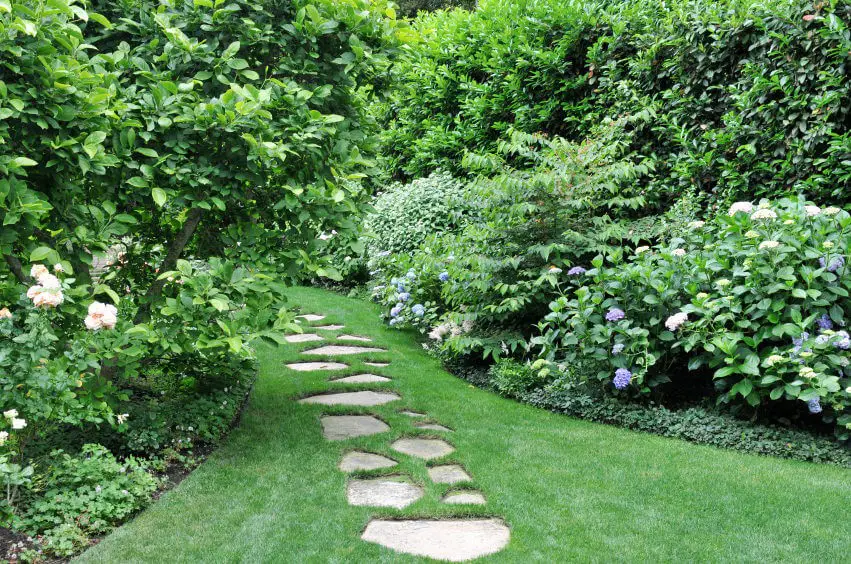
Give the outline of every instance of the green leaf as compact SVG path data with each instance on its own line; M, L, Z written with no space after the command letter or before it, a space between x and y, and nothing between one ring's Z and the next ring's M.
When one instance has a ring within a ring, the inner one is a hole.
M58 254L54 250L49 247L44 246L40 246L33 250L30 254L30 262L41 262L43 261L52 255L56 256L57 260L50 262L58 262Z
M38 162L29 158L25 157L18 157L14 159L11 162L19 167L30 167L38 165Z
M167 196L165 191L160 188L156 187L152 189L152 197L157 206L161 207L165 204Z
M158 154L155 150L148 148L137 148L136 151L137 152L145 156L153 158L158 158Z

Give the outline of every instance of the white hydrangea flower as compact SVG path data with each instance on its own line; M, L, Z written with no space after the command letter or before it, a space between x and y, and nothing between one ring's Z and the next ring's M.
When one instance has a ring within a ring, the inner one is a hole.
M825 208L822 210L822 214L830 216L838 214L841 210L840 208L834 206L830 206L830 207Z
M15 418L11 419L11 425L12 429L19 430L24 429L27 425L27 424L25 420L21 418Z
M788 219L783 222L785 226L786 225L792 225L796 222L795 221L791 219Z
M699 221L693 221L688 224L690 228L694 229L698 229L704 226L706 222L702 221L697 220Z
M759 233L753 230L749 230L749 231L745 233L745 237L751 239L760 237Z
M777 218L777 214L770 209L764 208L760 208L750 216L752 220L775 219Z
M681 257L686 255L686 250L681 248L677 248L672 251L672 254L677 257Z
M638 255L645 252L649 250L650 246L638 246L640 247L636 247L635 251L634 251L636 255Z
M11 409L4 412L3 411L3 416L7 419L12 419L17 417L19 412L15 409Z
M669 317L665 322L665 327L669 330L673 332L678 330L684 323L688 321L688 317L687 313L683 312L679 312Z
M753 205L749 202L742 201L740 202L736 202L732 204L728 212L728 216L734 216L737 212L743 212L749 214L753 211Z
M759 250L772 249L779 247L780 243L776 241L770 240L766 240L768 241L763 241L759 246Z
M803 209L805 209L807 216L816 216L820 215L821 211L821 210L818 206L812 205L808 205Z
M9 433L5 431L0 431L0 446L4 445L7 440L9 436Z

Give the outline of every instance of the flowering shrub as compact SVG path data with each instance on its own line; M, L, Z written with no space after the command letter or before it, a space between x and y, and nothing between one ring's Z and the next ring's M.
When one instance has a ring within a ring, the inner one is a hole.
M767 401L797 401L810 413L836 423L841 437L850 436L851 416L844 411L851 406L851 380L848 368L851 339L844 328L849 323L851 278L846 274L845 258L851 250L851 216L837 208L819 209L802 201L784 200L773 204L765 200L757 207L742 201L705 222L695 222L686 236L652 248L645 247L596 257L588 271L568 281L572 287L551 304L551 312L540 324L541 335L533 340L547 359L568 363L592 359L597 364L597 378L617 389L644 392L676 375L679 368L711 368L721 402L743 400L753 407Z

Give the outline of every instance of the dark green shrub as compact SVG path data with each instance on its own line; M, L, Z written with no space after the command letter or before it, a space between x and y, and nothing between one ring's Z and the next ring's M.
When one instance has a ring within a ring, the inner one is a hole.
M476 0L398 0L399 10L400 15L407 17L415 17L420 12L426 12L444 9L459 8L470 10L475 8L476 4Z
M546 373L542 374L542 371L532 369L528 364L520 363L510 360L498 360L489 370L490 384L502 395L518 399L524 399L530 392L542 388L552 380Z

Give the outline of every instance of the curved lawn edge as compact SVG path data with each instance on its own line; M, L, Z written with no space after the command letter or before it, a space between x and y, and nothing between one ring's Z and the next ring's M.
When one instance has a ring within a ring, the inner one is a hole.
M338 333L365 335L389 351L390 366L367 371L391 377L393 382L354 388L395 390L403 400L368 410L391 424L391 432L352 441L324 442L318 419L322 413L350 411L297 404L293 398L328 390L330 373L296 373L283 366L315 343L260 348L260 374L240 424L205 463L159 501L77 559L82 562L230 561L273 561L295 554L300 561L423 562L359 540L370 517L496 516L511 526L511 540L505 550L480 561L664 560L786 560L797 554L819 554L824 561L844 560L851 546L843 519L851 494L848 470L832 466L750 455L573 419L496 396L452 376L423 351L412 335L382 327L374 305L315 288L291 288L290 303L306 312L327 314L323 323L345 324ZM389 449L392 439L418 433L402 409L423 412L453 430L449 440L457 449L448 459L464 466L489 501L486 506L458 508L441 505L438 498L453 487L430 484L424 467ZM343 454L356 448L395 458L400 464L388 473L405 473L427 490L423 499L401 511L346 505L346 476L336 468ZM333 372L334 377L368 370L354 362L350 369Z

